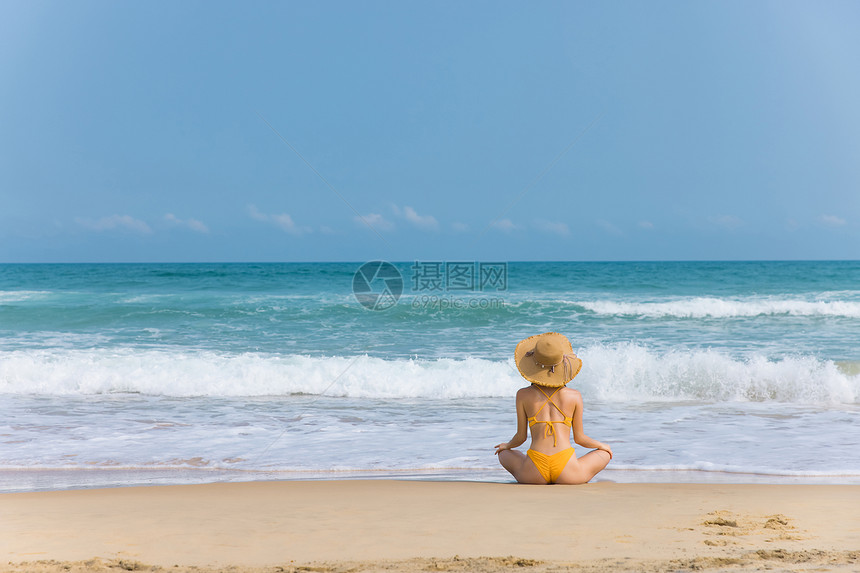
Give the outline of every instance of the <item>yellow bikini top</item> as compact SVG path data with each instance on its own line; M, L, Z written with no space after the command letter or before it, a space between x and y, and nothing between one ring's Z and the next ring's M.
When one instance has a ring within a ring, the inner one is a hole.
M535 413L534 415L527 418L529 426L530 427L538 423L546 423L545 436L552 435L554 442L554 448L557 444L557 435L554 428L554 423L561 423L569 427L572 427L572 417L568 417L552 399L552 398L563 386L556 389L551 395L547 395L539 386L534 385L547 399ZM563 420L558 421L542 420L537 420L536 416L543 408L547 403L551 403L557 410L565 416Z

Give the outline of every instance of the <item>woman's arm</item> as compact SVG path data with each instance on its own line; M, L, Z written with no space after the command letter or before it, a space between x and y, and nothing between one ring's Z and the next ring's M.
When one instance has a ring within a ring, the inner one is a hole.
M574 390L575 394L575 408L573 418L573 435L575 443L587 448L603 450L610 454L610 460L613 456L611 449L608 445L593 439L585 434L583 430L582 412L584 407L581 395L578 391Z
M525 411L524 398L524 393L527 389L523 388L518 391L516 397L517 423L517 429L516 433L509 442L502 443L495 446L496 449L495 454L499 454L500 451L516 448L525 442L528 436L527 415Z

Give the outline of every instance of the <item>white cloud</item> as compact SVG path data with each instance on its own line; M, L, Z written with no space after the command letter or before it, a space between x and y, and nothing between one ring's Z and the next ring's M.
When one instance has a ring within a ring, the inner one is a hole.
M434 230L438 229L438 221L431 215L419 215L412 207L406 206L403 208L405 218L416 226L423 229Z
M311 232L311 228L297 226L289 214L283 213L285 214L276 214L271 216L272 221L279 227L286 232L296 235L302 234L305 232Z
M745 224L743 220L736 216L732 215L721 215L719 216L712 216L708 218L708 221L713 224L729 230L737 229Z
M455 222L451 223L451 225L452 229L456 232L464 232L468 231L469 227L467 224L460 222Z
M297 225L289 214L285 213L279 214L268 214L261 212L255 205L251 204L248 207L248 212L251 217L260 221L272 223L284 231L297 236L312 232L311 227Z
M645 220L638 222L637 226L641 229L646 230L653 230L655 227L653 223L649 221Z
M623 236L624 234L622 230L611 222L601 219L596 221L597 225L601 227L604 231L610 234L618 236Z
M356 223L364 227L370 226L377 231L386 231L394 228L394 224L384 218L381 214L375 213L370 213L362 216L357 216L353 218Z
M196 219L190 218L185 222L188 227L193 230L204 233L208 233L209 231L208 227L202 222Z
M397 204L389 203L390 208L395 217L405 219L414 226L426 230L438 230L439 224L437 220L431 215L419 215L411 206L405 206L401 209Z
M538 229L545 232L562 236L566 236L570 234L570 231L568 225L562 222L555 222L542 220L538 220L536 223Z
M268 221L269 217L258 210L256 206L251 203L248 208L249 215L253 218L257 220L264 221Z
M115 214L110 216L101 218L96 220L81 218L75 218L76 223L90 230L99 231L111 230L121 228L144 234L148 234L152 233L152 229L143 221L134 218L128 215L121 215Z
M191 218L184 220L177 218L173 213L168 213L163 217L166 221L174 225L183 226L195 231L202 233L208 233L209 231L208 227L201 221Z
M498 219L500 220L493 221L490 226L498 230L508 233L520 228L509 219Z
M832 228L843 226L848 222L844 219L834 215L822 215L818 217L818 221L822 224L828 227L834 227Z

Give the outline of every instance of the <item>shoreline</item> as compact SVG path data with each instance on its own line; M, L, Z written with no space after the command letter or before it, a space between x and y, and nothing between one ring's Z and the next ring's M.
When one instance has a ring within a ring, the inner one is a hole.
M183 485L201 485L217 483L241 483L261 481L332 481L383 480L514 484L513 478L502 468L386 469L346 470L251 470L211 468L81 467L77 468L28 468L0 469L0 494L110 488ZM591 484L606 482L624 484L799 485L860 485L860 475L791 475L701 470L639 469L616 469L611 467L601 471Z
M75 490L0 494L0 571L92 570L136 563L142 567L246 568L283 567L314 563L321 571L374 570L384 562L391 571L427 569L433 562L436 569L500 571L515 566L539 572L560 564L574 564L596 571L664 570L671 562L676 569L725 567L740 570L777 563L800 570L811 566L850 571L860 563L860 524L855 515L860 502L860 485L626 484L602 482L580 486L526 486L494 483L387 480L323 480L319 481L269 481Z

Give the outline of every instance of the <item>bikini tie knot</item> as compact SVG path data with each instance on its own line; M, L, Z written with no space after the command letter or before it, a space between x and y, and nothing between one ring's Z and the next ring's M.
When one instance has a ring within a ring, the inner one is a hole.
M557 436L556 432L554 428L554 424L550 421L546 421L545 437L552 435L554 442L554 448L557 444Z

